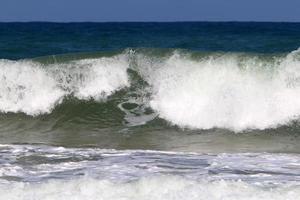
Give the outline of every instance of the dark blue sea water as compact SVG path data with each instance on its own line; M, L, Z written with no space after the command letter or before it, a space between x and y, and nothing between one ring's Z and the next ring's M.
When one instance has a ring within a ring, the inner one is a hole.
M200 51L249 52L269 53L288 52L297 49L300 45L300 23L244 23L230 22L226 23L190 22L184 23L0 23L0 58L15 59L29 58L48 55L81 52L87 52L121 50L128 48L180 48Z
M300 200L300 48L300 23L241 23L183 22L179 23L0 23L0 199L20 199L24 200L57 199L118 199L122 200L143 199L153 200L194 199L212 200L257 199L283 199Z

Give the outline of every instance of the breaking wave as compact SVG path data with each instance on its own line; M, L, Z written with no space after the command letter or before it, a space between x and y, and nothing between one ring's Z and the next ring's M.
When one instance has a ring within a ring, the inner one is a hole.
M155 112L146 120L152 120L157 116L175 125L185 128L200 129L223 128L238 131L249 129L263 129L272 128L287 124L298 119L300 114L300 58L298 50L285 55L259 55L227 53L208 53L186 52L179 50L164 52L152 50L131 50L112 56L104 56L96 58L86 58L47 64L32 60L13 61L5 60L0 60L0 110L4 113L12 112L13 113L22 112L28 115L36 115L49 113L59 104L70 97L86 101L91 100L104 104L108 97L115 95L117 91L124 90L126 94L119 94L124 100L119 106L121 112L130 113L121 106L125 103L137 104L134 109L142 108L144 112L147 108Z
M73 61L66 63L45 65L31 61L14 61L4 60L0 61L0 111L5 112L23 112L29 115L36 115L51 112L55 105L60 104L66 96L72 95L77 98L87 100L89 99L102 100L116 91L129 85L129 81L126 72L128 65L122 56L117 56L110 58L88 59Z

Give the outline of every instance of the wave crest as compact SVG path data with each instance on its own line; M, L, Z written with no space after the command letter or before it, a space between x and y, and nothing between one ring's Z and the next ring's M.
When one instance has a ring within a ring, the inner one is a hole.
M153 87L153 95L150 104L152 108L158 112L160 117L182 127L203 129L220 128L224 128L239 131L247 129L263 129L270 128L287 123L298 118L300 114L300 78L300 62L297 58L299 51L290 53L287 57L262 58L246 55L231 55L227 54L223 55L210 56L196 60L188 56L176 53L161 62L150 62L146 58L142 58L139 65L144 66L141 73Z
M129 50L116 56L91 59L84 59L46 65L31 61L12 61L4 60L0 61L0 112L23 112L30 115L48 113L67 96L71 95L79 99L101 101L122 88L130 87L129 94L125 95L123 102L142 102L141 108L145 109L149 107L156 112L148 120L154 119L157 115L173 124L183 127L201 129L224 128L236 131L242 131L248 129L265 129L287 124L293 120L297 120L300 114L300 67L299 50L284 55L218 54L185 53L177 50L171 53L156 54ZM133 121L140 121L136 116Z
M88 59L59 64L53 64L45 66L39 63L30 61L18 61L0 60L0 111L5 112L23 112L29 115L36 115L51 112L55 105L61 103L64 97L71 95L83 100L91 99L100 100L105 98L121 88L129 86L129 81L126 71L128 67L128 62L124 56L118 56L110 58Z

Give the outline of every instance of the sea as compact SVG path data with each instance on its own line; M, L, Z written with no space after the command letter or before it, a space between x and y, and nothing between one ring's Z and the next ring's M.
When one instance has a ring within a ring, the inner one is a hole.
M183 200L300 200L300 23L234 22L184 22L162 23L153 22L101 23L57 23L32 22L28 23L0 23L0 200Z

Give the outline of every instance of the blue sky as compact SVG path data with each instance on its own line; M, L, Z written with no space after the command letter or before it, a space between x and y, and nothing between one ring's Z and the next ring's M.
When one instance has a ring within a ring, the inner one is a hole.
M300 0L0 0L0 21L58 21L62 22L79 21L93 21L97 22L116 21L285 21L300 22Z

